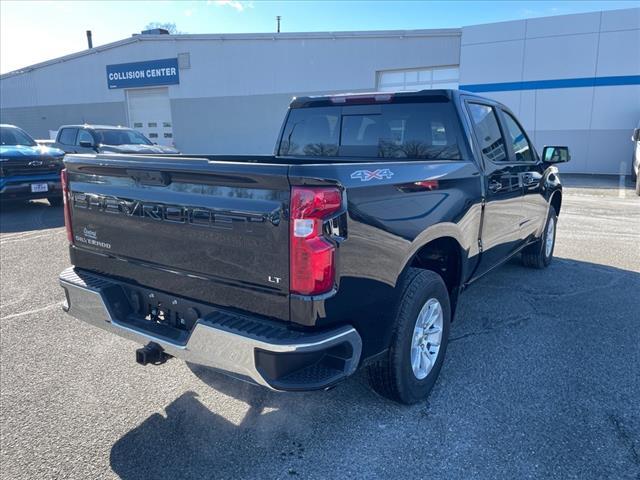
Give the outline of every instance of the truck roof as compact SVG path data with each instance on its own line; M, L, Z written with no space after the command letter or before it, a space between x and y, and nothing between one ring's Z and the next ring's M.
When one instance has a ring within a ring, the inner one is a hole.
M103 125L85 124L73 124L69 125L63 125L59 127L59 130L63 128L76 128L95 129L99 129L122 130L132 130L131 128L124 126Z
M406 91L385 91L363 92L346 93L312 96L294 97L290 104L290 108L297 108L327 106L345 104L364 104L387 103L398 103L428 101L438 97L445 97L450 100L454 100L462 94L485 100L487 99L466 91L451 89L428 89L430 90Z

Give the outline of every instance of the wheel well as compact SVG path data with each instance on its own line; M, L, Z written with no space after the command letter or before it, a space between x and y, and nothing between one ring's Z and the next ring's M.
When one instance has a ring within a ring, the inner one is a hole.
M462 269L462 250L460 245L453 237L443 237L432 241L421 248L414 256L410 266L416 268L428 269L436 272L442 277L447 287L452 301L452 305L455 305L459 287L461 283Z
M552 196L551 201L551 205L555 210L557 216L559 216L562 202L562 195L559 191Z

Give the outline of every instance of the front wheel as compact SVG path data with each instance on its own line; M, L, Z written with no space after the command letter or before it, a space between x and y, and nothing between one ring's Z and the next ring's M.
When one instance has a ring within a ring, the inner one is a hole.
M557 215L554 208L551 206L542 236L534 243L526 247L522 252L522 261L525 266L540 269L546 268L551 263L555 246Z
M448 340L451 316L449 295L445 284L440 276L431 270L410 269L406 276L394 321L394 329L389 350L385 358L367 368L368 379L373 389L380 394L395 401L411 405L427 398L435 383L443 363Z

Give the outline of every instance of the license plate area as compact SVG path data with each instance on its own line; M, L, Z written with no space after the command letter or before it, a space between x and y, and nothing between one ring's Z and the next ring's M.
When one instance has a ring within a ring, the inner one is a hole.
M30 185L31 191L33 193L37 193L48 192L48 184L46 183L34 183Z
M149 326L155 325L170 329L180 336L191 332L197 321L214 311L213 307L163 293L142 288L125 286L124 290L131 307L130 319L138 323L142 322Z

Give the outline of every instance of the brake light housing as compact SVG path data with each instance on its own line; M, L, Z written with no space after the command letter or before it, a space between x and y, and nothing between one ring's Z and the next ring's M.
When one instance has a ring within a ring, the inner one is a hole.
M74 243L71 219L71 212L70 193L69 186L68 173L66 168L61 170L61 185L63 197L64 219L68 242L72 245Z
M342 208L342 192L336 187L302 187L294 186L291 191L290 214L290 293L305 295L317 295L331 291L335 283L335 257L336 245L324 231L324 224Z

